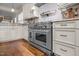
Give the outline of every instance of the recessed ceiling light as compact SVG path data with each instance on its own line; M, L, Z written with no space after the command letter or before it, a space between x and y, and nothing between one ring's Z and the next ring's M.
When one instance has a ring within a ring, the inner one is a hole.
M11 12L14 12L16 10L13 8L12 7Z

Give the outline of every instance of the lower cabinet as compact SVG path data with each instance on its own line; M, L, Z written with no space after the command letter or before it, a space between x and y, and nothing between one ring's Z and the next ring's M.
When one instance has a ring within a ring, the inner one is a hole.
M54 53L61 56L75 56L75 49L76 51L75 47L70 47L72 46L62 44L59 42L54 42Z
M0 42L7 41L8 41L8 40L10 36L10 34L7 34L10 32L8 26L0 26Z
M22 37L27 40L28 40L28 26L26 25L27 26L22 26Z
M54 42L53 47L54 45L54 52L56 55L65 56L79 56L79 24L78 26L79 22L79 21L68 21L64 22L66 21L63 21L59 22L55 22L53 25L53 38Z
M11 28L10 32L11 30L11 38L13 39L17 39L22 38L22 27L20 26L13 26L13 28Z
M56 55L59 56L79 56L79 46L76 46L70 45L56 41L54 41L54 45L52 46L54 46L54 50L53 50Z
M20 38L28 39L28 25L7 25L5 26L0 26L0 42L12 41L13 40L22 39Z
M79 29L76 29L76 46L79 46Z
M71 29L54 29L54 40L60 41L66 43L75 45L75 38L76 40L75 35L76 37L75 33L76 33L74 29L73 30Z
M28 39L28 27L26 26L19 26L21 25L17 26L19 25L16 25L12 26L0 26L0 42L9 41L20 39L22 38L27 39Z
M79 29L54 29L53 31L54 37L53 38L55 42L54 43L54 53L58 54L56 55L67 56L79 56Z

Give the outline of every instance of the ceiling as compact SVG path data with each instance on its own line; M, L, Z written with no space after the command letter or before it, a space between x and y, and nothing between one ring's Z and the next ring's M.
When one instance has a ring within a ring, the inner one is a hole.
M11 16L13 18L19 13L22 11L22 6L26 3L0 3L0 16ZM35 6L39 7L45 4L46 3L35 3ZM13 8L15 9L15 12L11 12L12 7Z
M24 4L28 4L26 3L0 3L0 16L11 16L13 18L22 11L22 7ZM71 6L74 4L70 3L57 3L58 6L62 8L66 7L70 5ZM47 3L35 3L34 2L35 6L40 7L45 4ZM11 12L12 7L13 8L15 9L15 12Z
M9 16L14 17L19 13L22 11L22 5L23 7L24 3L0 3L0 15L5 16ZM12 7L13 8L15 9L15 12L11 12Z

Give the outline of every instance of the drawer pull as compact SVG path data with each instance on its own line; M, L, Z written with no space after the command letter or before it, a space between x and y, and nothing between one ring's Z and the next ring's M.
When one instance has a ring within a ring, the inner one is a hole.
M67 37L67 35L61 35L59 36Z
M66 52L68 51L61 48L59 49L65 52Z
M67 24L62 24L59 26L67 26Z

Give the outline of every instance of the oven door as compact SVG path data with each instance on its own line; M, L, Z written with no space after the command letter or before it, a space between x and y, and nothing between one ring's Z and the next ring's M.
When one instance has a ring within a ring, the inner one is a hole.
M51 34L50 30L37 30L35 31L34 32L34 39L35 43L45 48L50 50L51 48L51 36L50 32Z

